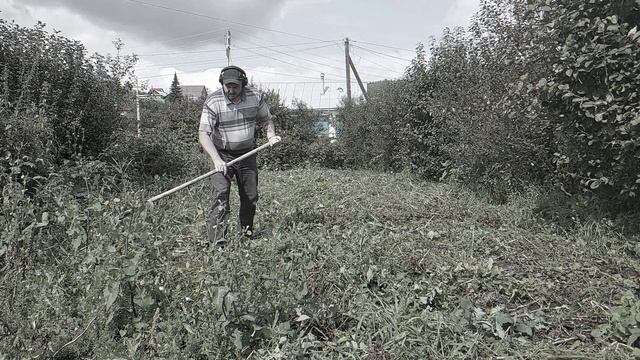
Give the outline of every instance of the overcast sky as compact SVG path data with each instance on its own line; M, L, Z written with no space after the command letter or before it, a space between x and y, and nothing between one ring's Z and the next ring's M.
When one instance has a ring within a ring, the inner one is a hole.
M154 0L0 0L0 17L30 28L38 21L46 23L48 31L59 30L63 36L81 41L90 52L115 53L113 41L119 37L125 44L123 53L140 55L136 73L142 83L168 89L175 71L182 85L204 85L213 90L219 87L217 80L221 68L227 65L225 53L225 32L231 31L231 63L243 67L254 83L279 90L285 100L301 99L314 107L333 107L344 93L345 83L344 38L350 38L350 54L363 82L400 77L414 55L417 43L429 44L431 37L439 37L446 27L468 26L472 16L478 9L480 0L386 0L184 0L180 1ZM352 73L352 90L355 96L360 93Z

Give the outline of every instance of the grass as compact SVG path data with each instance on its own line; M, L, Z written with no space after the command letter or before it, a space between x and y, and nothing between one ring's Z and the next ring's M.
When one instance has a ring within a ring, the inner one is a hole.
M134 209L127 219L113 225L92 226L88 236L111 240L111 251L118 256L86 267L94 273L105 271L119 288L113 303L84 336L60 353L68 357L216 358L281 359L300 358L323 359L512 358L630 359L639 354L633 337L640 323L638 236L620 234L607 220L587 222L567 231L536 218L537 190L513 198L504 205L493 205L483 197L454 185L423 182L407 174L381 174L368 171L304 170L261 173L257 225L259 237L252 241L235 241L223 249L211 249L205 244L209 185L206 181L159 202L154 209L142 209L143 194L130 192L102 214L108 219L120 219L128 207ZM78 331L66 330L48 340L51 348L57 349L85 327L80 325ZM111 291L95 284L99 298L75 295L79 301L93 301L101 307ZM87 324L95 316L84 308L87 313L74 316L77 324ZM110 249L87 243L97 254ZM87 285L100 282L85 275ZM233 215L237 215L237 201L234 197ZM115 276L107 268L120 268Z

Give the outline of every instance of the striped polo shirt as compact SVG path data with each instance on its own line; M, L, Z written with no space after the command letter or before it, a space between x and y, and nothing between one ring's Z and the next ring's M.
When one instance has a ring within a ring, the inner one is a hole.
M217 90L206 99L199 123L205 125L206 130L210 135L215 146L218 150L237 151L251 150L255 145L255 129L258 121L263 126L271 117L269 109L263 98L263 93L249 87L244 87L239 104L235 104L225 96L222 89Z

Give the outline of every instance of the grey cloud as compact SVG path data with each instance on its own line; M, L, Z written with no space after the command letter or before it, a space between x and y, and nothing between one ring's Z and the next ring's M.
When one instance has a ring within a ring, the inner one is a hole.
M150 0L131 1L127 0L96 1L90 0L20 0L23 5L54 8L63 7L86 18L103 29L127 33L143 42L157 42L169 47L181 49L198 47L224 42L224 33L227 28L231 29L233 38L246 38L264 28L269 28L270 22L276 18L286 0L238 0L232 1L210 0L184 0L180 1ZM252 25L253 27L239 25L239 23ZM156 5L151 6L142 3Z

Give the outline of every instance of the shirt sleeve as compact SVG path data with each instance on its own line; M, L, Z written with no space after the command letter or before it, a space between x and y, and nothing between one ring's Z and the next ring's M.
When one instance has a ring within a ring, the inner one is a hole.
M200 120L200 129L204 129L205 131L209 133L213 132L213 129L217 121L218 116L216 112L205 102L201 115Z
M260 125L265 125L267 121L271 119L271 116L269 108L267 104L264 100L264 96L261 94L259 98L258 108L257 111L256 118Z

